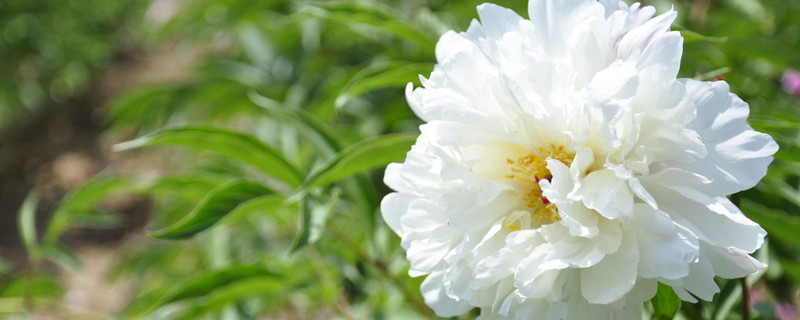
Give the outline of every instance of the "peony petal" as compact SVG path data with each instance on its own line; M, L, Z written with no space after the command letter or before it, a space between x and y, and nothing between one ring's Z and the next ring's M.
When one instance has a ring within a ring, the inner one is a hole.
M625 181L618 178L612 170L606 169L602 169L589 173L581 182L581 187L578 192L587 208L594 209L601 215L610 219L616 219L625 216L631 216L633 208L633 194Z
M636 282L639 253L636 247L635 239L626 238L616 253L607 256L597 264L589 268L580 270L580 282L581 292L584 298L591 303L606 304L616 301L631 290Z
M695 261L699 254L699 246L695 237L691 232L674 223L666 213L655 210L645 204L636 204L636 219L632 225L632 230L637 240L639 255L638 276L645 278L679 279L687 276L689 272L689 265Z
M714 273L718 276L731 279L744 277L762 270L766 268L766 264L760 262L749 255L748 252L732 247L726 248L722 248L710 246L704 246L703 249L704 256L708 258L714 270Z
M433 309L437 316L442 317L453 317L464 313L473 307L465 300L458 300L446 295L444 288L440 286L443 276L443 272L433 272L421 283L421 290L426 304Z
M551 55L557 56L563 54L566 49L565 38L568 38L573 27L586 17L594 15L603 16L603 8L595 0L529 0L528 12L531 20L535 25L538 39Z
M773 154L778 150L778 146L772 138L765 134L754 131L746 122L749 111L748 105L736 96L729 93L729 87L724 81L704 82L688 79L684 80L690 99L697 105L697 120L692 123L692 127L699 133L703 141L708 147L709 153L705 159L684 167L688 170L702 173L713 182L701 190L711 195L727 195L753 187L766 173L767 168L773 158Z

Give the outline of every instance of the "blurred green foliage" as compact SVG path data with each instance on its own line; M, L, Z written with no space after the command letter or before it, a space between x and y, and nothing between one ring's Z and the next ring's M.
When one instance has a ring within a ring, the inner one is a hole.
M129 49L131 32L137 31L142 18L146 2L129 0L113 1L91 0L72 1L50 0L5 0L0 3L0 69L0 122L0 128L7 126L23 116L33 114L50 108L89 89L89 84L97 78L97 73L103 71L115 56Z
M388 190L381 182L383 165L404 158L420 123L406 105L402 87L433 69L435 40L447 29L464 30L475 14L476 1L284 1L176 1L178 11L150 27L156 41L172 42L176 48L194 48L202 53L184 82L138 87L111 102L109 132L132 135L135 139L116 146L123 155L157 151L137 149L159 147L171 173L148 179L99 178L77 190L60 205L43 240L21 227L33 259L57 260L69 253L44 249L58 247L58 236L70 226L104 219L96 204L112 193L127 192L154 197L156 204L147 241L126 252L114 275L118 280L134 279L131 303L117 315L121 318L184 319L204 318L253 319L268 314L292 318L398 319L432 317L418 290L421 280L407 277L408 266L396 236L381 222L377 203ZM735 92L752 105L752 126L773 135L782 147L768 176L757 188L736 196L746 214L770 232L768 245L757 254L771 265L766 272L747 278L747 284L765 286L776 301L796 301L800 269L800 239L793 235L800 226L800 179L797 100L782 91L778 79L785 68L800 66L796 53L800 48L800 4L778 0L678 1L651 1L663 12L673 6L680 12L678 24L686 40L681 75L709 80L724 76ZM142 19L142 10L131 10L122 2L47 1L36 5L21 1L0 12L0 49L17 63L3 64L3 72L15 76L0 83L2 120L16 113L15 104L33 110L50 99L60 99L82 88L122 45L96 30L119 30L120 23ZM741 319L741 282L720 280L722 291L712 303L680 304L668 289L647 308L659 319L699 319ZM32 295L58 296L60 290L24 292L17 283L54 282L45 272L15 277L0 286L0 312L30 310L31 305L9 300ZM527 1L501 3L525 16ZM766 318L775 310L768 304L751 311Z

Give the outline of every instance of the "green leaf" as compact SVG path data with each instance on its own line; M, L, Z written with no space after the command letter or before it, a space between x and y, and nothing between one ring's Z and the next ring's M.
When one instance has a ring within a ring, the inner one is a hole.
M782 211L768 208L746 198L741 200L740 206L743 212L751 219L759 224L767 231L770 238L777 240L792 247L796 247L800 246L800 237L797 237L797 230L800 230L800 217L788 214Z
M97 211L93 208L100 202L108 198L111 194L124 191L134 190L139 187L127 178L115 177L101 176L93 179L83 184L64 198L54 213L49 223L43 239L43 243L51 245L55 243L60 235L69 228L77 223L89 221L86 214Z
M18 214L18 226L22 241L28 253L35 259L38 257L38 247L36 227L35 223L36 217L36 209L39 199L38 191L33 190L28 194L21 207Z
M679 308L681 300L670 286L664 284L659 282L657 292L652 300L652 304L654 308L654 319L663 320L668 320L673 319Z
M338 204L338 200L340 195L338 189L333 189L329 198L324 201L315 201L314 197L308 196L304 197L301 205L302 227L301 231L291 250L295 251L308 244L316 242L321 236L326 222L328 218Z
M345 87L336 99L335 103L336 107L341 107L352 98L371 90L388 87L400 87L418 79L419 74L429 73L433 66L431 63L416 63L396 61L394 62L385 62L374 64L363 69L354 75L348 82Z
M41 247L42 253L46 259L55 263L61 267L65 269L74 271L80 273L84 273L85 269L82 264L73 254L73 253L59 246L55 245L46 245Z
M220 288L224 288L232 283L239 281L268 278L275 279L280 279L278 274L266 268L255 265L236 265L223 269L210 271L195 275L176 285L167 290L158 298L151 300L141 300L138 304L136 301L124 312L123 316L134 318L148 313L167 304L205 296L211 294Z
M211 227L217 222L235 209L241 204L251 199L273 193L271 190L260 184L255 183L242 180L234 180L217 187L211 190L197 205L191 212L175 223L162 229L148 232L151 237L162 239L181 239L188 238Z
M281 180L294 187L298 186L302 180L301 176L297 169L292 165L279 153L253 136L221 128L206 126L186 126L166 129L117 145L113 148L117 151L150 146L179 146L201 151L211 151L226 157L232 158L252 166L272 176Z
M431 32L423 32L417 25L407 22L410 19L398 17L395 13L391 12L389 8L369 3L345 1L332 1L317 3L313 6L308 6L301 9L298 13L302 15L309 15L318 18L341 22L347 24L357 23L371 26L391 33L399 37L410 41L416 44L421 48L429 52L433 52L438 35Z
M268 195L262 196L250 199L242 203L224 217L220 223L227 223L240 220L252 214L269 211L279 206L282 206L285 199L284 195L276 194L270 194Z
M304 184L308 189L323 186L352 175L361 172L399 160L403 159L417 138L417 134L390 134L360 141L346 148L340 152L333 158L312 174Z
M254 91L250 91L248 96L253 103L267 111L282 117L289 121L312 141L315 142L320 150L331 151L331 153L341 150L342 146L336 135L331 132L330 129L311 114L299 108L286 106L277 101L261 95Z
M711 319L720 320L728 319L728 316L735 305L741 299L741 287L739 279L727 279L721 289L714 301L712 315Z
M229 283L210 292L208 294L187 306L187 313L175 319L199 319L202 315L221 310L231 303L250 297L260 297L268 299L268 303L272 305L278 305L283 300L289 299L289 296L279 296L283 288L289 287L285 280L272 276L267 277L255 277Z

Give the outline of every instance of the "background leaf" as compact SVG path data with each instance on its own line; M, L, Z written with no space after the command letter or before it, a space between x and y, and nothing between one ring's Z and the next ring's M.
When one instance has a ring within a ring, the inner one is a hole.
M288 162L281 154L252 136L221 128L206 126L187 126L162 130L115 146L117 151L150 146L162 146L167 145L184 147L195 150L211 151L226 157L232 158L259 169L264 172L285 182L291 186L300 185L301 177L297 169Z
M419 75L429 73L433 68L433 64L429 63L417 63L397 61L377 63L364 68L353 76L348 82L343 90L335 100L335 105L340 108L352 98L371 90L388 87L399 89L403 88L406 83L413 82L417 82Z
M27 252L34 257L38 256L38 243L36 227L36 209L39 197L37 191L32 191L26 198L19 211L18 218L18 225L24 246Z
M240 180L234 180L219 186L211 190L197 205L194 209L183 218L177 222L171 225L161 229L148 232L150 236L161 239L182 239L190 237L209 228L229 213L233 211L241 204L251 199L266 195L273 192L261 184Z
M348 176L383 165L396 161L402 160L413 144L418 136L414 134L390 134L361 141L346 148L340 152L318 170L314 172L305 184L308 187L316 187L323 186Z
M126 317L134 317L144 315L156 309L168 304L208 295L222 288L240 281L264 278L275 279L279 279L279 276L275 272L261 266L255 265L235 265L222 269L203 272L194 275L190 277L182 282L172 286L156 299L148 301L145 300L140 304L132 306L122 314Z
M98 176L80 186L64 198L55 210L49 222L42 242L49 245L55 244L59 236L70 227L89 221L97 221L114 222L114 217L98 217L98 215L105 215L105 213L99 213L95 208L99 203L117 193L135 191L139 186L128 178L107 176Z
M681 303L680 299L671 287L660 282L659 281L656 296L651 300L654 308L654 318L660 320L669 320L673 319L679 309Z

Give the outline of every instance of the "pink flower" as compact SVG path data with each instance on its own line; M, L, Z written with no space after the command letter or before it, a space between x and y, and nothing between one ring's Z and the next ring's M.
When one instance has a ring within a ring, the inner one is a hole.
M781 320L790 320L797 319L797 312L793 304L789 302L775 302L774 305L776 313L777 318ZM797 75L800 76L800 74Z
M789 94L800 98L800 72L796 70L792 69L787 69L783 74L781 78L781 83L785 91Z

